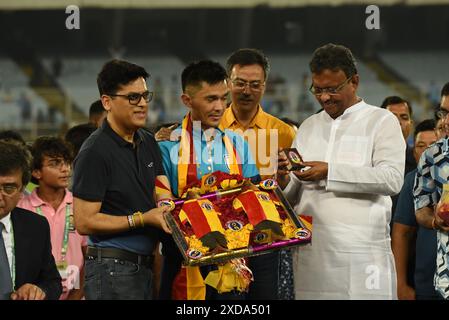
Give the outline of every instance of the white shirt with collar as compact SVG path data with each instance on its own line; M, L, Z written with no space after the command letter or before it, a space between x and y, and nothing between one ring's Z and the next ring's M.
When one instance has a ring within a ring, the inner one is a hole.
M10 212L8 215L1 219L0 220L0 224L1 222L4 226L2 233L4 241L8 259L10 268L10 272L12 270L13 266L12 267L13 258L12 260L13 254L13 238L12 240L13 235L11 231L12 231L12 227L11 214Z
M322 161L328 163L328 178L320 181L300 181L292 174L290 183L283 191L295 208L296 213L313 216L313 232L312 245L298 248L295 252L294 261L295 290L297 299L396 299L396 272L390 243L391 195L398 193L403 183L405 145L398 120L387 110L372 106L360 101L346 110L340 117L333 119L324 111L307 118L298 130L292 146L298 150L304 161Z

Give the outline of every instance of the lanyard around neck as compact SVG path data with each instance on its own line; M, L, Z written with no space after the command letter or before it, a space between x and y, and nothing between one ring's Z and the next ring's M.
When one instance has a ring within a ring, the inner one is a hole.
M10 227L11 241L12 248L11 257L11 275L13 288L15 288L16 269L15 260L15 242L13 224L11 219Z
M61 251L61 260L63 261L65 260L68 246L68 240L70 225L70 204L66 204L65 217L65 222L64 233ZM36 210L39 215L44 216L43 212L42 211L41 206L37 206L39 207L36 207Z

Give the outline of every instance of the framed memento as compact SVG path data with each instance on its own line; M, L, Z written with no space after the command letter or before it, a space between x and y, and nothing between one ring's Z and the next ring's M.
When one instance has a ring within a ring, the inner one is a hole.
M303 162L302 158L296 148L286 148L281 151L286 157L288 161L288 165L287 165L286 169L290 171L295 171L301 169L305 167L301 164Z
M172 235L184 259L185 264L191 266L225 262L231 259L258 255L293 246L304 245L310 243L312 238L312 224L311 217L303 216L297 216L277 185L274 179L264 180L257 184L252 184L248 179L218 172L203 177L201 186L193 186L183 194L189 196L184 198L172 200L163 200L159 203L174 208L166 216L166 220L172 231Z

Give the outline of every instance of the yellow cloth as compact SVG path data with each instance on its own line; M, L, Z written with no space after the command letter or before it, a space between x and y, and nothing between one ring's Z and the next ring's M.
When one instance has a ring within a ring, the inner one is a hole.
M178 195L181 196L183 190L188 183L187 182L188 177L187 176L190 159L190 135L186 131L190 121L191 124L190 116L189 112L185 117L182 122L182 130L180 143L178 163Z
M209 272L209 273L205 280L205 283L213 287L220 293L229 292L233 290L237 290L241 292L246 290L248 286L248 282L236 272L231 262L227 262L226 264L218 266L218 270L213 271Z
M278 148L290 148L296 133L293 128L279 119L265 112L260 105L256 114L250 123L248 128L244 128L237 120L232 109L234 104L231 104L231 106L227 108L221 120L219 128L223 130L230 129L237 132L235 133L243 132L242 137L243 135L249 144L253 156L256 161L257 166L263 179L274 175L277 169L275 165L277 164L273 157L277 156ZM270 129L278 130L278 141L274 140L275 135L272 135L273 143L277 142L278 146L273 146L274 152L270 153L271 144L270 141ZM259 151L263 154L259 158L258 147L263 149ZM262 130L259 134L259 129L265 129L265 135ZM271 164L267 158L273 158ZM250 138L252 134L255 138Z
M259 191L247 190L236 197L233 201L233 208L236 210L243 208L247 214L250 221L253 225L256 225L262 221L267 220L279 223L281 223L280 217L274 202L270 196L267 192Z
M221 215L221 213L216 211L214 205L207 199L190 199L192 200L185 201L181 210L179 214L179 220L183 223L187 220L191 224L196 236L199 238L210 232L216 231L224 235L224 230L218 215ZM184 211L188 210L189 212Z
M171 190L170 187L168 179L166 177L160 178L162 177L156 177L155 190L156 195L158 200L163 199L172 198Z
M187 290L187 300L205 300L206 292L206 287L205 287L202 275L201 275L199 267L191 267L187 266L186 268Z

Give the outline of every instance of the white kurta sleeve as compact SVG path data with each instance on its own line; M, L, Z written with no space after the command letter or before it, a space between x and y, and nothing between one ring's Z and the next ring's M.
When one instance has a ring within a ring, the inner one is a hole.
M291 205L293 206L297 204L299 200L299 196L300 192L301 184L300 180L292 173L289 174L290 180L287 186L282 191L284 195Z
M337 163L330 161L328 164L328 171L327 190L335 192L367 193L391 196L400 192L403 182L403 178L405 163L405 142L398 121L393 114L389 114L380 119L373 131L373 150L368 150L368 155L371 159L371 166L356 166L344 163Z

